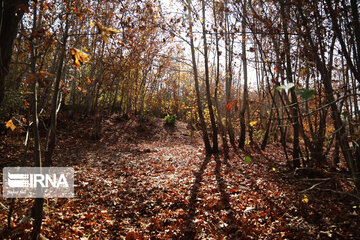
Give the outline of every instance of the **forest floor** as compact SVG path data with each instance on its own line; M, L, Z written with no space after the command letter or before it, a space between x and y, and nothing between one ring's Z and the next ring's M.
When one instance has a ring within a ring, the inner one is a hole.
M192 136L184 123L178 122L175 128L164 126L161 118L139 124L135 119L123 120L114 115L102 122L101 140L91 140L91 120L85 120L81 122L61 119L58 132L58 140L54 158L54 166L67 166L75 168L75 197L71 199L47 199L45 203L42 235L48 239L222 239L360 239L360 205L355 199L345 194L334 193L328 190L348 191L350 184L343 178L312 179L296 176L287 168L285 158L280 146L270 145L263 151L253 149L248 146L245 151L230 152L230 160L225 160L222 155L207 157L203 150L203 145L199 135ZM0 163L3 168L23 158L22 137L11 135L0 137L0 154L5 157ZM16 199L12 226L16 228L23 217L30 215L31 199ZM6 228L8 207L11 200L0 198L0 231ZM11 239L26 239L31 228L31 224L25 224L18 229L18 236ZM251 162L244 160L246 156L251 156ZM312 189L302 192L315 184L319 184Z

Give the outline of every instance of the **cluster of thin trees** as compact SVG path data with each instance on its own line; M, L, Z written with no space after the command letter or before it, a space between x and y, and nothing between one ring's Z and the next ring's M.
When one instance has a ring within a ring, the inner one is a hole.
M197 99L197 112L207 153L215 153L219 151L218 138L221 138L225 154L230 146L243 149L246 142L255 143L254 132L260 130L261 149L265 148L269 138L280 141L285 153L287 163L290 169L302 167L340 167L342 158L358 190L360 186L359 177L360 160L359 143L359 117L358 94L360 63L360 43L359 4L356 0L346 1L244 1L183 1L184 19L187 36L184 40L190 47L193 76ZM256 81L258 86L256 91L249 91L249 81ZM241 88L234 86L239 78L241 82ZM218 93L224 88L224 94L220 98ZM208 112L206 119L203 111ZM249 67L256 70L249 71Z

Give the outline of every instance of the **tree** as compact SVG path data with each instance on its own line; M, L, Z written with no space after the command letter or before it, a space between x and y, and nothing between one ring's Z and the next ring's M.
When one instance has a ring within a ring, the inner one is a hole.
M247 9L246 0L243 0L242 5L242 52L243 74L244 81L243 86L243 93L242 106L240 112L240 133L239 144L239 148L243 149L245 144L246 129L245 112L249 108L248 103L248 77L247 66L246 43L247 39L246 34L246 29ZM247 120L250 121L250 119Z
M197 104L198 113L200 120L201 128L203 136L204 143L205 145L205 149L207 153L211 153L212 151L206 127L201 101L201 97L199 87L198 72L195 53L195 49L193 35L192 26L193 28L192 11L191 4L190 0L188 0L185 4L186 7L188 11L187 17L188 23L189 35L191 52L193 69L193 73L194 77L196 94Z
M300 167L300 157L299 134L299 121L298 117L299 115L297 99L294 88L290 88L291 100L291 111L292 115L293 133L294 134L293 139L293 169ZM286 12L289 12L289 9L283 0L279 1L280 5L280 9L283 29L284 33L284 40L285 48L284 50L286 58L286 79L289 84L293 83L292 70L292 64L290 54L291 56L291 47L289 38L288 33L288 23L289 19L286 15Z
M5 84L5 78L8 73L9 69L9 65L13 49L14 40L18 31L18 27L24 13L24 11L28 11L28 0L1 0L0 3L0 55L1 53L0 60L0 107L4 98Z
M207 32L205 24L206 24L205 4L205 0L202 0L202 23L204 52L205 70L205 77L206 91L206 95L209 112L212 128L213 134L213 144L212 153L217 153L218 151L218 133L214 115L212 100L210 91L209 74L209 64L208 53L207 38L206 34Z

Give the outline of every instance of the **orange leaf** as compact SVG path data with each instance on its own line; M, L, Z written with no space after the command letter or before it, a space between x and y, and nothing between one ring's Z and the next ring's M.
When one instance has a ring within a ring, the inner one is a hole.
M234 103L230 102L226 105L226 109L229 113L231 109L233 104Z
M70 51L71 56L72 54L73 62L73 66L77 67L80 72L80 67L81 65L89 60L89 55L85 53L80 50L75 48L71 48Z
M6 128L10 128L13 132L15 129L16 128L11 119L9 121L5 122L6 124Z

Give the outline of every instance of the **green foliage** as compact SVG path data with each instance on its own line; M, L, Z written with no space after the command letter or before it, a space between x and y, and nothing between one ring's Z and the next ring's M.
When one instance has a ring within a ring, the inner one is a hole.
M306 100L310 98L317 93L316 92L314 89L295 89L295 92L302 98ZM277 87L276 90L280 91L283 90L288 90L294 87L295 86L294 83L288 83L290 84L282 85Z
M295 90L298 95L302 98L306 100L310 98L317 93L316 92L314 89L297 89Z
M167 114L164 119L165 120L165 124L170 126L174 126L176 123L177 118L176 114L171 115Z
M250 156L246 156L245 158L245 162L249 164L250 164L252 160Z

